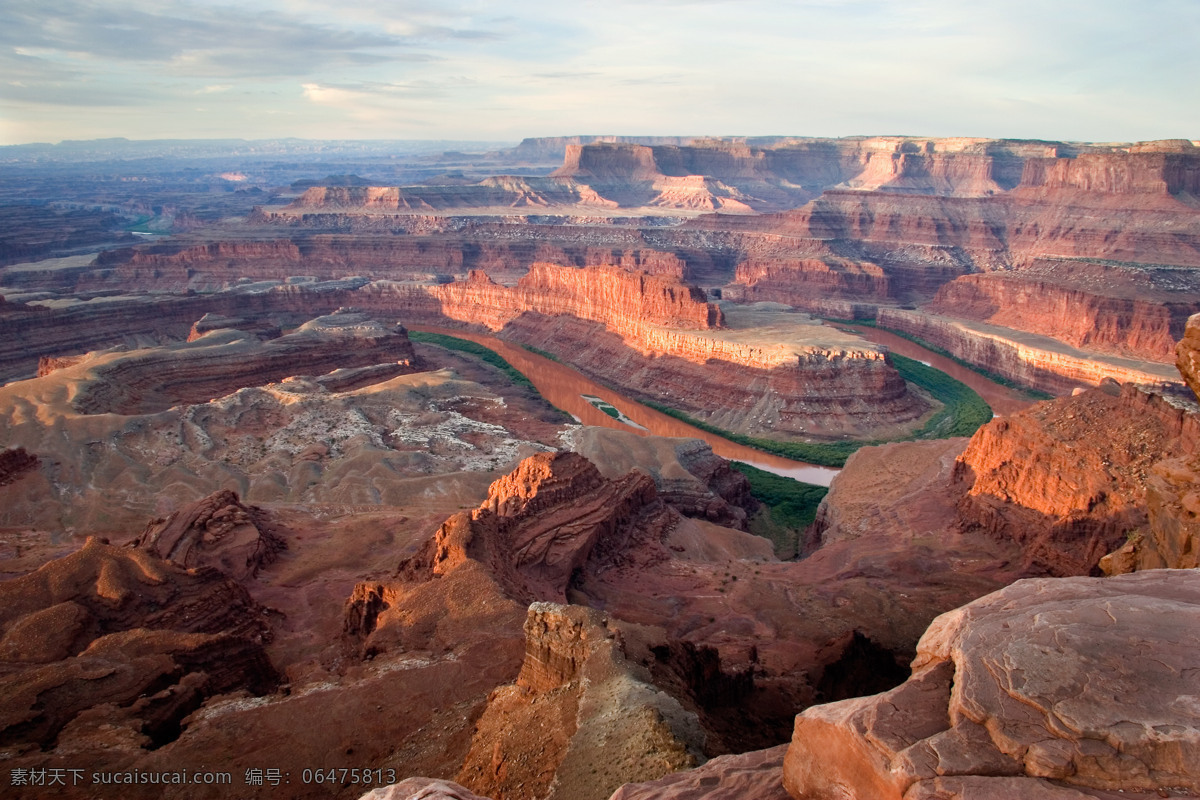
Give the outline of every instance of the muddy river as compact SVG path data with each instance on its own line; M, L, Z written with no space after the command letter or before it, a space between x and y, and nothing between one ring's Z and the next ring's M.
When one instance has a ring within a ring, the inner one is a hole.
M452 329L410 324L412 330L448 335L472 341L492 349L528 378L547 401L573 416L583 424L669 437L699 438L709 444L715 453L727 459L740 461L770 472L813 484L828 486L839 470L787 459L759 451L697 428L641 404L589 379L573 368L533 353L518 345L490 336ZM865 338L885 345L900 354L926 362L968 385L981 394L998 413L1007 413L1029 404L1029 400L1019 401L1020 395L905 339L870 328L852 327ZM629 422L618 420L597 408L597 399L617 409Z

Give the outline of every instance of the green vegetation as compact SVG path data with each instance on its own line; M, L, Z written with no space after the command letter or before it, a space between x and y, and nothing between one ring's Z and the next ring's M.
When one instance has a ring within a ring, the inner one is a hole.
M409 330L408 335L410 340L435 345L476 356L485 362L499 369L507 375L514 384L533 389L532 383L519 371L510 365L506 360L493 350L475 342L447 335Z
M912 435L892 441L970 436L982 425L992 418L992 410L980 396L964 384L934 368L893 353L891 357L894 365L903 378L928 392L944 406ZM788 442L749 436L725 430L693 418L682 412L650 401L642 401L646 405L705 431L719 435L734 442L788 458L826 466L841 467L852 453L864 446L885 443L878 440L852 440L833 442Z
M947 358L959 365L997 384L1021 393L1034 400L1046 400L1053 399L1054 395L1035 389L1024 386L1012 380L964 360L937 346L918 337L899 330L881 326L874 320L842 320L827 318L829 321L875 328L907 340L943 357Z
M750 483L752 496L765 506L765 512L751 521L751 532L769 539L773 542L777 556L781 558L792 558L799 554L800 535L815 519L817 507L829 490L825 487L805 483L771 473L741 462L731 462L731 466L746 476Z
M896 369L905 380L918 386L928 392L945 405L908 439L933 439L972 435L977 429L993 417L992 409L974 390L943 372L913 359L892 353L891 358Z
M570 415L546 401L529 379L497 353L483 345L467 340L443 334L415 331L409 330L408 335L411 341L435 345L474 356L504 373L515 385L526 389L568 420L573 419Z
M526 344L522 344L521 347L534 354L558 363L562 363L561 359L551 352Z

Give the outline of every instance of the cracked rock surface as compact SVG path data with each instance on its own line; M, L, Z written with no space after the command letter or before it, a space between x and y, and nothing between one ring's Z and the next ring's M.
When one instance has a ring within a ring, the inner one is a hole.
M1194 656L1200 647L1200 571L1154 570L1106 579L1081 578L1024 580L937 618L920 641L910 681L883 694L812 707L798 717L784 768L784 784L797 799L860 797L913 800L917 798L1045 796L1105 797L1112 791L1170 791L1172 796L1200 794L1200 668Z

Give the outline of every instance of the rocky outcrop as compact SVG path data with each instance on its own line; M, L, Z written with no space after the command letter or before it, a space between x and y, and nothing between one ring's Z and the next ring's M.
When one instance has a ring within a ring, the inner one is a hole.
M936 619L921 640L910 681L887 693L811 708L798 716L784 765L784 784L795 800L820 800L853 796L887 800L972 797L1110 797L1109 792L1162 792L1164 786L1200 793L1200 732L1192 700L1200 691L1190 653L1199 643L1200 583L1194 571L1157 572L1103 579L1025 580Z
M1101 559L1099 566L1104 573L1111 575L1151 569L1192 569L1200 567L1200 460L1193 455L1163 460L1155 464L1147 476L1145 489L1147 513L1146 524L1127 533L1128 541L1117 550Z
M533 603L525 623L526 655L516 684L498 689L489 699L488 708L477 723L472 747L456 780L474 790L501 800L555 798L576 800L605 800L622 782L650 779L693 766L700 760L704 737L695 715L685 711L678 701L653 687L646 672L629 661L623 650L621 632L601 612L583 607Z
M922 312L879 307L876 318L879 326L914 336L948 352L953 356L1027 387L1054 394L1064 394L1083 386L1097 386L1106 380L1128 383L1156 385L1175 382L1177 374L1174 370L1143 361L1082 351L1058 341L1013 329L964 321Z
M774 748L718 757L694 769L673 773L657 780L626 784L612 794L610 800L743 800L747 798L758 800L791 800L782 783L782 768L787 745L781 745Z
M488 800L451 781L418 777L405 779L399 783L372 790L361 796L358 800Z
M31 574L0 583L0 657L5 708L0 717L0 738L7 746L34 743L48 748L76 717L82 726L109 725L128 727L145 748L159 746L179 736L181 721L209 696L243 688L259 694L271 691L279 680L261 645L271 634L265 611L242 588L213 569L185 570L142 551L113 547L91 538L84 547L72 555L50 562ZM99 708L82 722L86 710Z
M1095 569L1101 557L1119 546L1127 534L1147 522L1146 484L1155 463L1168 454L1180 453L1194 441L1197 417L1128 385L1122 389L1095 390L1041 404L985 425L973 438L955 467L955 480L968 488L958 505L959 525L982 529L997 538L1014 540L1023 548L1028 566L1036 565L1056 575L1082 575Z
M1196 396L1200 399L1200 315L1194 315L1187 320L1187 325L1184 335L1178 343L1176 350L1176 366L1188 386Z
M186 568L211 566L238 580L252 579L261 568L269 564L287 544L273 529L263 509L242 504L234 491L222 490L175 512L165 519L154 519L131 545Z
M580 319L603 323L609 330L628 338L644 338L649 328L704 330L722 327L723 319L719 308L707 300L702 290L671 278L630 272L616 267L597 267L577 269L548 264L535 264L513 289L493 283L485 273L472 272L466 281L433 287L428 290L441 304L443 314L452 319L484 325L497 331L524 313L532 312L548 316L569 314Z
M83 380L73 400L74 409L83 414L117 413L128 414L152 412L176 405L203 402L246 386L276 381L302 370L319 375L336 369L374 365L385 361L396 365L393 376L416 370L416 358L404 328L397 326L389 328L363 314L347 309L307 322L292 334L264 342L249 334L230 330L214 332L186 344L122 353L103 353L76 366Z
M187 338L190 343L213 331L225 329L234 329L254 333L264 339L273 339L283 335L279 326L262 319L250 320L239 317L231 317L210 312L202 317L193 324ZM39 376L42 370L39 366Z
M745 529L747 516L758 508L758 503L751 497L749 484L744 475L731 467L728 461L714 454L710 446L700 440L652 437L596 426L585 426L572 432L568 446L594 463L605 477L612 479L626 474L635 468L647 472L654 480L660 498L686 516L701 518L724 526Z
M0 486L8 485L20 479L22 475L37 469L39 462L38 458L21 447L0 450Z
M677 517L658 500L652 478L637 471L612 482L604 479L594 465L577 453L541 453L522 462L515 471L493 483L483 504L476 511L459 513L445 522L421 553L402 564L400 574L419 579L445 574L469 559L484 565L509 595L522 602L538 600L563 602L576 572L587 566L594 571L605 563L620 563L628 558L627 551L635 539L654 545L672 527Z
M864 303L889 301L892 297L889 275L877 264L834 256L785 260L749 258L738 264L734 278L739 299L749 302L780 302L800 308L818 310L813 304L840 299L852 299Z

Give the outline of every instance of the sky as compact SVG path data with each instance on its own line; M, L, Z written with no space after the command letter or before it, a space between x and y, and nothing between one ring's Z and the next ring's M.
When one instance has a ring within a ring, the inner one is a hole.
M238 2L154 2L131 0L0 0L0 144L103 138L244 138L520 140L525 137L582 134L657 135L879 135L972 136L1097 141L1200 137L1200 0L637 0L523 0L519 3L454 0L242 0Z

